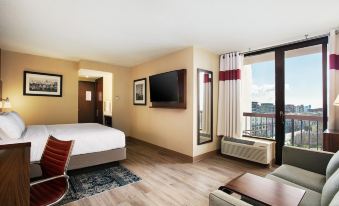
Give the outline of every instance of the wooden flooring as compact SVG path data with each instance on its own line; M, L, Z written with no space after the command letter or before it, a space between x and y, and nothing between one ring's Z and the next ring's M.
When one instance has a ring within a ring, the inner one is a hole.
M196 163L186 163L179 157L167 154L155 147L141 142L129 139L127 142L127 159L120 163L143 179L139 182L131 184L100 193L96 195L67 204L67 206L82 206L93 205L97 206L110 205L128 206L133 205L140 206L165 205L178 205L193 206L208 205L208 197L209 193L242 173L247 172L263 176L273 170L263 166L248 162L234 159L226 158L219 155L214 156Z

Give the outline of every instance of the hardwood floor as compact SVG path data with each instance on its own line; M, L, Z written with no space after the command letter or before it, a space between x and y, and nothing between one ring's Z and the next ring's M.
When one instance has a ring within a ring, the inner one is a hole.
M120 163L143 179L138 182L117 188L86 198L67 204L67 206L108 205L130 206L131 205L141 206L164 205L178 205L193 206L208 205L208 196L210 192L229 181L233 178L245 172L249 172L258 175L263 176L274 170L254 163L222 157L221 155L216 155L212 157L196 163L186 163L178 157L164 153L154 146L130 139L127 142L127 159Z

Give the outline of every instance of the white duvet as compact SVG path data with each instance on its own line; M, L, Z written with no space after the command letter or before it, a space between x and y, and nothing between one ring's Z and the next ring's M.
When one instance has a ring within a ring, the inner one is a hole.
M73 146L72 155L76 155L97 152L105 151L113 149L121 148L125 147L125 134L119 130L94 123L85 123L81 124L70 124L48 125L36 125L28 126L21 139L7 139L0 141L3 144L23 142L31 142L31 161L40 161L48 136L51 135L58 139L63 140L73 140L75 141Z

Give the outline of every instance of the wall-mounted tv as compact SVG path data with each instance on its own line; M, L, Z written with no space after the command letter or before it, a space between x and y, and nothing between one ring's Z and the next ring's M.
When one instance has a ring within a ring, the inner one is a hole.
M182 108L186 108L186 69L177 70L159 74L153 75L149 77L150 87L150 99L152 103L152 107L159 107Z
M178 102L179 100L179 89L178 72L174 71L170 71L172 72L168 72L151 76L149 77L150 85L150 98L151 102Z

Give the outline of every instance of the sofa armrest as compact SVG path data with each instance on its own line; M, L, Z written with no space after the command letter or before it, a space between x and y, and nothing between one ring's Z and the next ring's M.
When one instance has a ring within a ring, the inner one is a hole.
M251 206L251 205L245 202L230 195L220 190L216 190L209 194L209 206Z
M326 169L329 161L334 154L334 153L322 151L318 151L301 148L289 146L284 146L283 149L282 159L282 163L301 168L310 171L314 172L319 174L326 175Z

